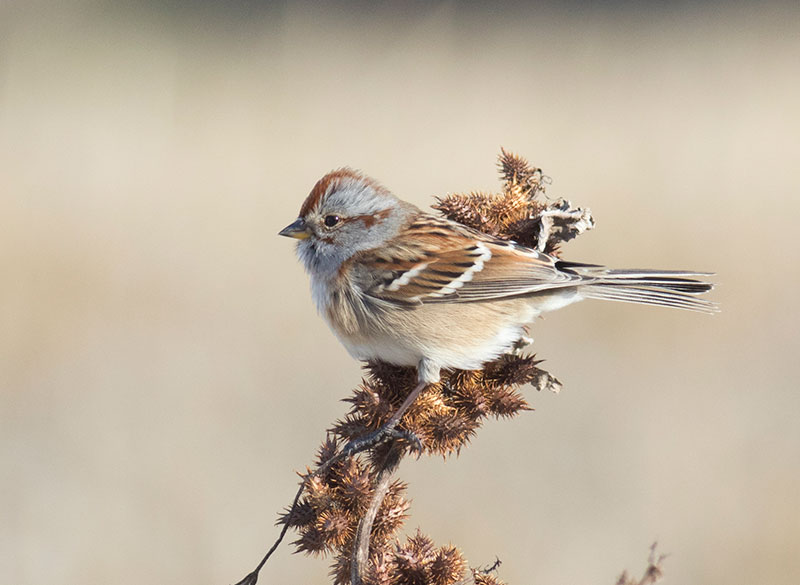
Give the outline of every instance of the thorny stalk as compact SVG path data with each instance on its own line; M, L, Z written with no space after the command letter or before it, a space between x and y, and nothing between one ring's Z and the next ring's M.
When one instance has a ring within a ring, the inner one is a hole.
M364 576L367 572L371 534L378 511L391 485L392 477L398 466L401 458L400 449L393 445L380 467L376 480L373 494L369 506L358 525L356 543L353 550L353 556L351 564L351 585L362 585Z

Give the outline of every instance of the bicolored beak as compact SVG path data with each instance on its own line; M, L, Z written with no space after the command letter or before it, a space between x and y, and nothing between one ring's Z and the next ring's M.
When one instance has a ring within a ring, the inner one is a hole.
M306 225L303 218L299 218L279 232L278 235L298 239L305 239L311 236L311 232Z

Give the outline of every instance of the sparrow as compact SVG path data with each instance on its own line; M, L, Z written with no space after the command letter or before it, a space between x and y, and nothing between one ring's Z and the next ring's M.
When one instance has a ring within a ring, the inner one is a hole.
M696 296L711 290L713 284L699 279L710 273L687 271L609 269L599 265L572 262L471 229L456 222L429 214L400 199L375 180L355 170L346 167L329 173L316 183L302 205L297 219L278 233L298 240L297 253L309 276L315 307L350 354L358 360L417 367L418 384L382 431L389 432L425 386L439 381L441 369L474 370L512 349L525 335L527 326L540 315L588 298L671 307L709 313L716 312L716 304Z

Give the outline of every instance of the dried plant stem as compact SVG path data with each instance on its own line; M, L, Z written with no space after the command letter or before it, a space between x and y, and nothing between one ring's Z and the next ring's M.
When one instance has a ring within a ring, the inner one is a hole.
M234 585L256 585L260 571L282 541L289 527L289 523L285 523L281 531L278 538L259 563L254 570ZM303 481L300 486L293 500L291 508L293 511L296 507L305 487L305 481Z
M663 562L667 556L663 554L657 554L657 543L653 543L650 548L650 553L648 559L648 565L641 579L632 578L625 570L617 581L617 585L653 585L663 578Z
M335 464L345 458L353 456L372 447L367 444L344 450L329 458L315 469L304 476L288 511L289 516L294 512L305 489L308 480L313 477L323 475ZM291 524L285 522L277 539L253 571L234 585L256 585L260 571L283 540ZM373 519L390 484L387 478L386 485L373 514ZM399 465L400 456L399 452L395 454L395 449L391 450L390 455L394 454L395 459L391 472Z
M381 465L377 475L371 501L364 515L359 522L356 541L353 550L351 569L351 585L362 585L364 576L368 567L371 532L379 509L391 485L392 479L401 459L401 449L393 444L389 452Z
M548 209L541 212L539 216L540 225L538 235L537 250L544 253L551 241L555 220L560 219L573 225L573 228L580 232L591 228L594 222L588 210L568 208L569 209Z

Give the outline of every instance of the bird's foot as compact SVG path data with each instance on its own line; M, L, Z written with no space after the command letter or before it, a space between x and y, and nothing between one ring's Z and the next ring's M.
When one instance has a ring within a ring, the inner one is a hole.
M408 443L411 451L416 452L419 456L422 452L422 444L418 436L414 433L410 431L396 428L395 424L387 424L375 431L351 440L343 447L342 454L345 456L352 456L362 452L373 448L392 440L400 439Z

